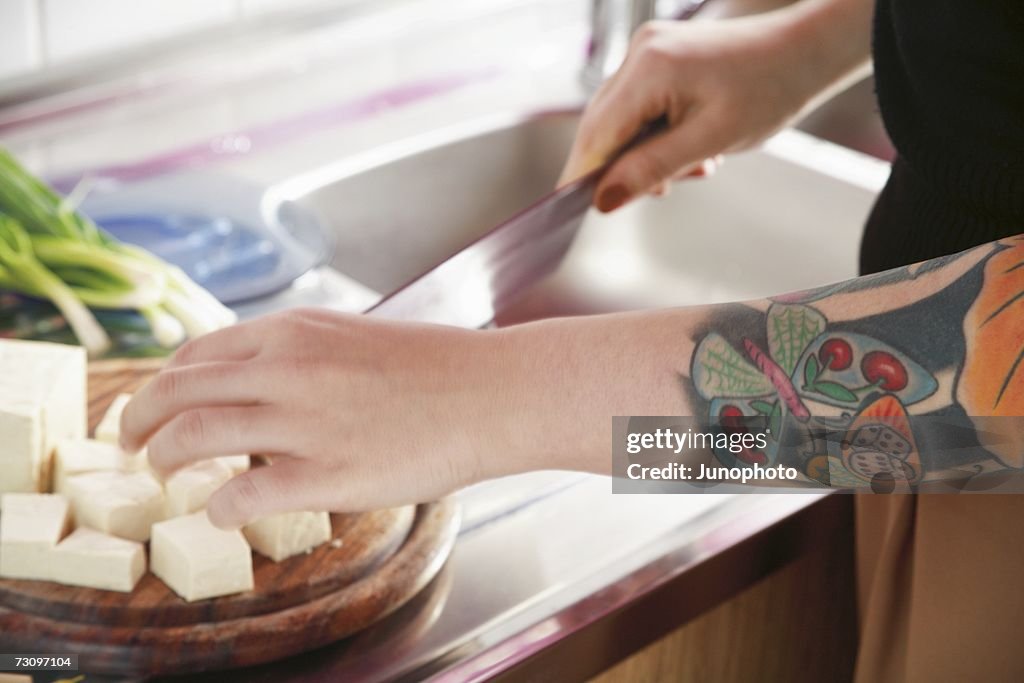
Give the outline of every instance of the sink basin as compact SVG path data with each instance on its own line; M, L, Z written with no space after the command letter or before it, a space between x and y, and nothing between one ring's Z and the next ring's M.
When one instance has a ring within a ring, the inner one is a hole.
M274 188L268 196L273 206L317 218L336 242L328 265L380 293L389 293L452 254L552 189L572 140L578 117L570 114L552 114L526 118L500 116L453 127L387 146L370 154L320 168Z
M888 172L886 163L795 131L784 131L758 150L731 156L713 179L679 182L665 199L644 198L607 217L591 211L557 273L523 293L521 299L497 316L501 325L548 316L719 302L763 296L835 281L856 275L856 254L863 222ZM551 190L571 143L579 119L576 112L552 112L523 117L502 116L455 126L315 170L278 185L268 193L266 207L284 221L288 215L308 215L321 223L335 242L325 266L380 295L389 293Z

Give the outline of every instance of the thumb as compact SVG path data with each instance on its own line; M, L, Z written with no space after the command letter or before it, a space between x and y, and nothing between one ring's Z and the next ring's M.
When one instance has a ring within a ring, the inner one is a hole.
M572 148L558 184L560 186L578 179L601 167L625 145L633 139L646 123L663 115L662 98L653 90L649 79L638 77L635 57L627 56L626 61L617 73L602 85L584 111Z
M628 151L612 164L601 180L597 189L595 203L598 209L604 212L615 210L637 196L645 194L665 181L701 166L705 160L722 152L729 143L726 131L707 110L702 110L667 132L649 139Z
M565 166L557 183L557 187L562 187L589 174L604 165L607 156L601 152L594 151L584 152L580 152L574 149L570 154Z
M328 498L333 491L324 483L328 480L312 463L294 458L276 458L274 464L258 467L237 476L227 482L210 497L207 507L208 516L214 525L223 529L237 529L259 518L272 514L302 510L329 509Z

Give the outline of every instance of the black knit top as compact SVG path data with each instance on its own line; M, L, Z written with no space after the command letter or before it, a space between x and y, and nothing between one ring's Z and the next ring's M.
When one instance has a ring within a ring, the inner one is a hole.
M1009 235L1024 233L1024 0L877 0L873 44L877 93L882 116L898 154L889 182L879 199L866 230L861 255L861 270L870 272L955 252Z

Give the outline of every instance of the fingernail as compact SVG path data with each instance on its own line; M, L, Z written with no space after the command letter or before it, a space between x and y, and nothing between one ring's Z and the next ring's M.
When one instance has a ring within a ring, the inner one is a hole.
M630 193L624 185L620 184L615 184L601 192L595 204L599 210L606 213L614 211L624 205L630 198Z

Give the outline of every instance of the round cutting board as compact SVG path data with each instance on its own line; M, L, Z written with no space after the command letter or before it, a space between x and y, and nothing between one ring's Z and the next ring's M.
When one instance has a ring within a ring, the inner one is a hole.
M0 651L78 653L82 671L134 675L176 674L260 664L316 648L357 632L404 605L435 577L452 549L459 525L457 505L451 499L434 503L366 513L332 515L334 541L277 564L257 553L253 557L255 591L192 603L185 602L152 574L146 574L131 594L64 586L47 582L0 580ZM93 428L117 393L135 391L159 369L159 361L127 360L94 363L89 374L89 421Z

